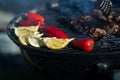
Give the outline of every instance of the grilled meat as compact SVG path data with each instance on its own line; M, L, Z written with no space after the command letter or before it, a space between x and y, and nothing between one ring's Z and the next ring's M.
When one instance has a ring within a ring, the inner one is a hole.
M119 31L119 27L120 28L118 24L113 24L115 23L111 24L107 26L105 26L105 29L108 33L115 34Z
M93 29L93 27L90 31L90 35L96 38L99 38L97 37L101 38L105 38L107 35L106 31L103 29L97 28Z
M93 13L91 14L85 14L81 16L78 16L74 18L67 18L66 23L66 25L67 23L70 28L71 26L73 30L74 29L81 34L89 36L91 35L92 37L99 38L106 38L109 36L106 34L112 34L110 35L117 36L115 35L119 32L120 24L120 16L118 15L113 11L107 16L104 16L103 12L101 10L97 9L93 9Z

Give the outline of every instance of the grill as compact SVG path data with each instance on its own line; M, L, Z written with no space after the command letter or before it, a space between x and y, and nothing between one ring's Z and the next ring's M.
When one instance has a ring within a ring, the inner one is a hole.
M72 47L69 45L68 47L58 51L56 50L50 50L46 48L36 48L29 46L24 46L20 44L17 38L14 33L12 26L18 26L18 22L21 18L25 18L25 14L27 13L22 13L11 20L7 27L7 33L10 38L15 44L19 46L23 54L27 60L27 61L31 63L34 68L41 74L42 74L50 80L60 80L64 79L69 80L89 80L89 78L87 79L84 77L91 77L87 75L90 73L93 68L97 70L96 72L105 73L111 73L110 75L106 74L107 78L111 78L112 73L112 71L111 70L120 68L120 62L119 64L120 58L120 38L114 38L106 39L96 40L95 45L97 45L92 52L89 53ZM39 11L39 9L37 13L39 13L46 17L45 18L47 24L45 25L55 25L60 27L58 28L60 28L71 37L79 38L83 38L87 36L80 35L74 31L69 28L65 26L60 24L58 21L59 17L60 18L64 16L60 14L51 10L47 10ZM99 80L99 77L95 77L91 79ZM107 47L106 45L107 42ZM111 80L113 79L109 79Z

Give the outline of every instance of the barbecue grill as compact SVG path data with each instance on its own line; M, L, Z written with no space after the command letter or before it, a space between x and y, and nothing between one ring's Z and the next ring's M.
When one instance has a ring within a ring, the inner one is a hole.
M115 69L119 69L120 67L120 37L107 39L97 40L96 40L95 44L96 46L92 52L87 52L71 47L70 45L65 48L61 50L52 50L45 48L33 48L35 47L21 45L14 33L12 26L18 26L18 24L17 24L20 19L25 18L26 13L22 13L14 18L10 21L7 27L7 33L10 38L15 44L19 46L23 54L27 60L27 61L31 63L34 68L38 70L37 71L43 74L49 78L48 80L66 80L86 80L84 79L88 80L90 76L89 75L90 72L101 73L99 74L103 73L103 76L108 76L106 77L111 79L113 74L112 75L112 70ZM60 28L71 37L80 38L84 38L85 36L79 34L65 26L60 24L57 19L64 16L51 10L41 10L43 11L38 11L36 12L41 14L46 17L45 18L47 24L45 25L55 25L60 27L58 28ZM97 79L100 76L95 76L91 78L93 79ZM106 41L109 45L106 46ZM88 78L88 79L86 78L87 76Z

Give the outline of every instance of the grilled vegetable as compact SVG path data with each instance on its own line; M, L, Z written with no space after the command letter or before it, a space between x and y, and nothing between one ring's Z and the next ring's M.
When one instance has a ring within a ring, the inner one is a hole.
M21 26L39 26L37 27L42 28L44 26L44 22L43 22L39 20L20 20L19 23Z
M47 26L49 27L44 27L43 30L44 35L48 37L52 37L63 38L68 38L67 34L66 34L59 28L55 26Z
M72 42L72 45L75 46L75 47L88 52L92 51L94 46L94 40L90 38L86 38L82 39L79 39L75 41Z
M30 20L39 20L43 22L44 22L44 17L43 16L36 13L29 12L27 15L27 19Z

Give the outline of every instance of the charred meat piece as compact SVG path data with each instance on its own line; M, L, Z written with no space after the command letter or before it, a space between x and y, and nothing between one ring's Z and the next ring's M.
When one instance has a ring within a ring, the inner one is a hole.
M98 23L96 21L92 16L88 15L83 15L85 16L81 16L79 23L81 23L78 25L80 25L84 28L82 29L88 30L89 28L97 25L96 23Z
M83 15L82 17L81 15L80 21L83 22L90 21L92 17L88 15Z
M93 16L97 18L102 20L107 21L107 18L103 15L102 11L97 9L93 9Z
M114 23L112 24L111 24L105 27L105 31L106 29L107 33L116 34L119 30L120 27L118 27L120 26Z
M93 37L98 38L105 38L107 35L106 31L104 29L96 28L94 29L93 27L90 31L90 33Z
M97 9L93 9L93 13L92 15L86 14L74 17L70 17L65 19L65 22L67 25L69 27L73 30L81 34L85 34L85 35L89 36L89 35L95 38L108 38L109 35L115 36L116 38L116 35L119 31L120 32L119 30L120 26L120 16L113 11L107 16L105 16L101 10Z
M117 23L120 24L120 16L117 16L116 19Z

